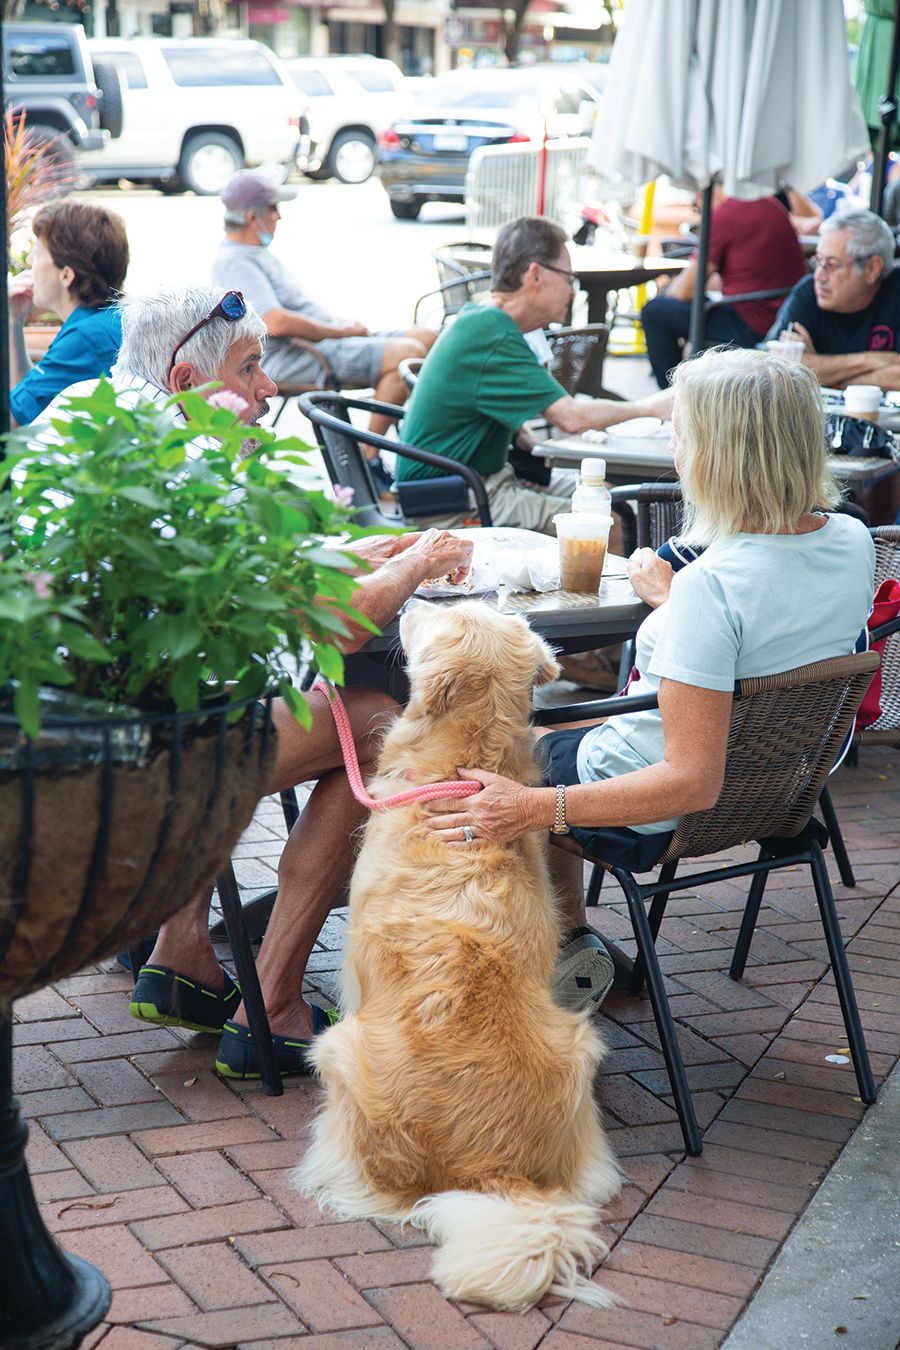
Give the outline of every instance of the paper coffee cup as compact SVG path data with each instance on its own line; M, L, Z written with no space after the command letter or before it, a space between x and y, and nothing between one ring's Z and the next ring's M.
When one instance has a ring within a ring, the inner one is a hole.
M866 419L878 423L882 392L878 385L847 385L844 394L844 411L849 416Z
M769 353L791 362L801 362L804 350L804 343L797 339L770 340L766 345Z
M604 566L612 517L590 513L565 513L554 516L559 548L560 584L562 590L594 594L598 592Z

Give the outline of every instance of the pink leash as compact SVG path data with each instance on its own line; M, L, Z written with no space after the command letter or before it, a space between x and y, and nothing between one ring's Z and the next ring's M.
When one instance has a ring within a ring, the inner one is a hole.
M480 784L457 780L426 784L384 799L374 799L367 792L362 779L349 720L343 703L336 689L321 680L317 680L312 689L325 692L334 719L344 759L348 780L354 796L358 802L375 812L379 812L436 799L469 796L481 790Z

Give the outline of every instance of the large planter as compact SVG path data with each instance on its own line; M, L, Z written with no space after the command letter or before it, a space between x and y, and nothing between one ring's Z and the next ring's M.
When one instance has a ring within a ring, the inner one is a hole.
M11 1000L73 972L148 934L216 876L250 818L267 781L276 746L268 707L252 701L241 708L191 714L88 720L44 715L39 742L21 741L11 715L0 712L0 1344L7 1350L68 1350L104 1317L111 1295L104 1277L90 1265L63 1253L40 1220L23 1156L27 1133L11 1093Z

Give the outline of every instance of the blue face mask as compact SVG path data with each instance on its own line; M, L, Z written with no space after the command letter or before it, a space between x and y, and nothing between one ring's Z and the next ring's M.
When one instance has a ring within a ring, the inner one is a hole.
M267 248L270 246L273 240L273 234L268 232L259 231L259 242L262 247Z

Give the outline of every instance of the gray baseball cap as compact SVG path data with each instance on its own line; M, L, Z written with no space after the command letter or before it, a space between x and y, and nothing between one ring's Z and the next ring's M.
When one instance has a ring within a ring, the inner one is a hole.
M296 189L274 184L261 173L246 170L235 173L221 191L219 196L228 211L243 212L260 208L296 198L298 194Z

